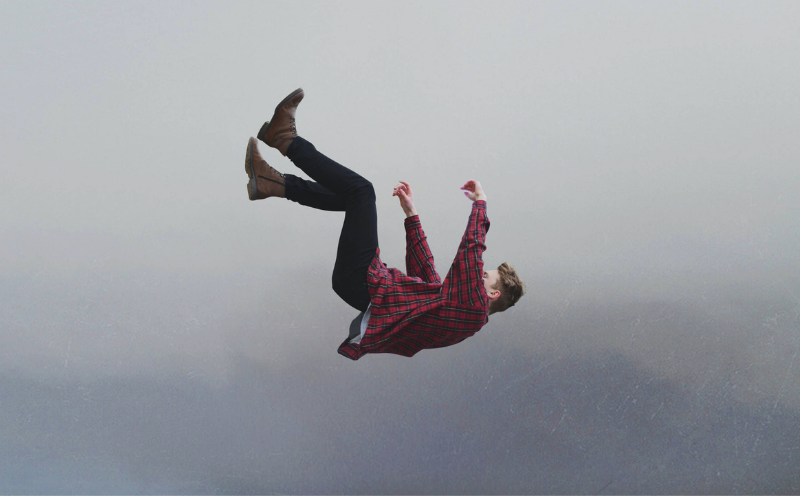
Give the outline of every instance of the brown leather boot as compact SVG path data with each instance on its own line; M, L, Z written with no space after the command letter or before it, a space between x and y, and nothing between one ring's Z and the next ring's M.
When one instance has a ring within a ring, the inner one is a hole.
M278 197L285 198L285 182L284 175L273 168L268 164L260 154L257 145L257 141L251 137L249 139L245 163L245 169L250 180L247 186L249 199L252 201L272 197Z
M285 157L292 140L297 136L297 132L295 122L295 114L297 108L304 96L303 88L298 88L279 103L271 120L266 122L262 127L258 134L258 138L269 146L278 149Z

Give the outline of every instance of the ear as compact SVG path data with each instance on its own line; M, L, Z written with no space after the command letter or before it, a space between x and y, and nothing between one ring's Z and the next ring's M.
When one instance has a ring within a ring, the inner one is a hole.
M490 300L492 300L496 299L500 297L501 293L499 290L495 289L491 289L487 291L487 295Z

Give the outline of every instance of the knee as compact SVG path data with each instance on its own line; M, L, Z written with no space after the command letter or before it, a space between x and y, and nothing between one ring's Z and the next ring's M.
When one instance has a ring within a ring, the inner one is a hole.
M363 185L359 189L359 194L366 200L375 203L375 189L370 182L365 179Z
M359 182L354 192L354 196L358 198L362 201L372 202L373 204L376 200L376 197L373 185L369 180L364 179L363 181Z

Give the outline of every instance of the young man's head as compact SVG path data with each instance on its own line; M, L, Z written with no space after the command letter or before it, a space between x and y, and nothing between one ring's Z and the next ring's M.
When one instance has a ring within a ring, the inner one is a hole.
M489 298L489 313L490 315L496 312L501 312L514 305L525 293L525 286L514 269L510 264L504 262L495 270L489 270L484 272L484 282L487 294Z

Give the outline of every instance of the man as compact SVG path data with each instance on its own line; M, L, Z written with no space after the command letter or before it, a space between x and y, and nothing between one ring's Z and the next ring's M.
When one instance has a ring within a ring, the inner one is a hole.
M524 285L511 265L504 263L495 270L484 271L482 258L489 221L486 215L486 196L479 182L470 179L461 188L473 203L466 230L453 263L444 281L440 280L414 205L414 197L409 183L401 182L393 191L406 215L405 225L407 236L406 273L382 264L378 245L375 194L372 184L361 176L323 155L309 142L298 136L295 117L297 108L304 96L303 89L297 89L279 103L271 120L263 125L257 138L279 151L315 181L310 181L274 170L260 155L254 137L248 143L245 166L249 178L248 193L250 200L281 197L316 209L345 212L332 279L333 290L347 303L361 312L350 326L350 334L337 350L344 356L356 360L368 353L392 353L410 357L422 349L450 346L470 337L488 322L488 315L514 305L524 293Z

